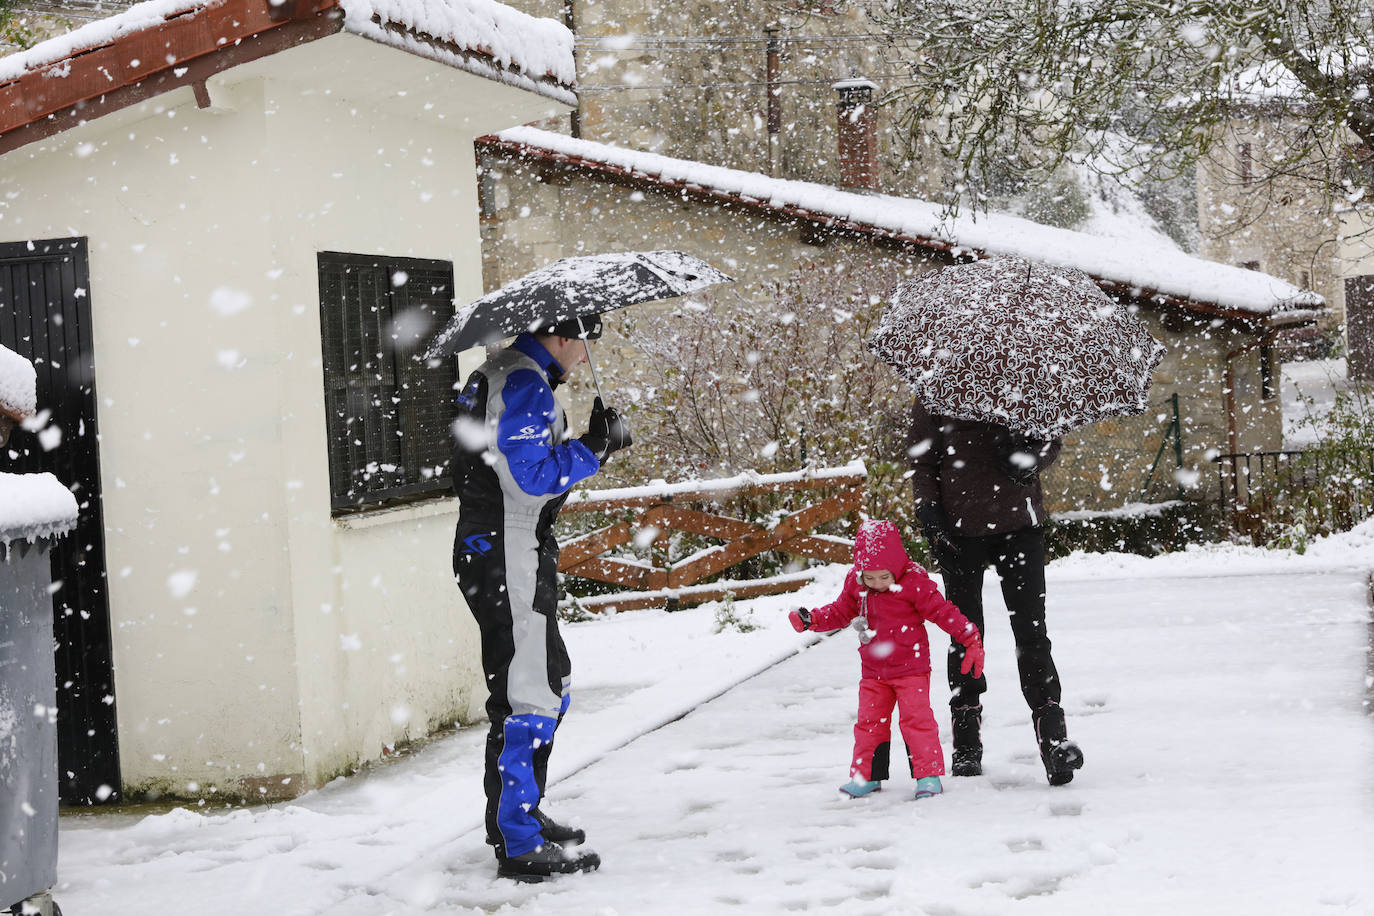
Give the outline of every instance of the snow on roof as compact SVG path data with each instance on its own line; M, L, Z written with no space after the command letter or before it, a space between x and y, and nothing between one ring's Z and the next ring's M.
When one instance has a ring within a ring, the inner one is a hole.
M42 83L19 97L31 121L92 96L77 78L58 90L48 80L68 80L79 67L95 67L100 76L93 91L103 94L147 79L155 74L174 70L180 79L188 62L237 45L246 38L287 24L285 20L269 17L270 0L144 0L119 13L42 42L29 49L0 58L0 87L41 71ZM572 33L559 21L533 17L492 0L303 0L305 18L337 17L335 5L344 12L339 28L484 77L519 86L576 105ZM119 60L117 67L88 53L128 42L133 61ZM161 48L158 61L149 59L148 46ZM5 118L6 130L28 121ZM300 40L323 37L331 31L325 28ZM207 10L222 13L191 23Z
M23 539L31 542L38 538L52 537L67 532L75 526L78 516L78 506L74 495L50 473L26 474L15 474L0 472L0 545L7 545L12 541Z
M202 0L148 0L130 7L122 13L92 22L66 33L43 41L26 50L0 58L0 83L12 80L25 73L71 58L81 51L110 44L123 36L158 26L178 14L207 4ZM69 74L58 68L47 75L56 79Z
M1255 103L1285 100L1303 100L1311 95L1306 87L1288 67L1278 61L1268 60L1236 72L1226 78L1226 87L1232 100ZM1327 49L1313 56L1311 61L1324 78L1343 83L1349 73L1367 73L1371 62L1370 49L1362 47L1349 48Z
M916 199L856 192L816 183L774 178L765 175L617 147L529 127L516 127L498 133L500 141L624 170L640 178L674 183L720 193L772 208L830 217L855 228L908 239L918 244L959 254L1012 255L1044 263L1079 269L1101 283L1123 287L1142 297L1157 295L1225 307L1258 316L1311 319L1325 303L1321 296L1269 275L1198 258L1170 248L1148 249L1140 244L1047 226L1014 216L993 213L947 217L939 204Z
M550 95L575 107L577 98L569 88L577 83L571 31L563 24L547 18L535 18L493 0L339 0L345 12L344 27L347 31L476 73ZM430 41L429 37L465 50L479 51L500 65L500 69L466 55L453 53ZM554 88L540 81L548 76L561 85Z
M34 367L30 361L0 344L0 412L16 420L21 420L33 416L36 411L36 373Z

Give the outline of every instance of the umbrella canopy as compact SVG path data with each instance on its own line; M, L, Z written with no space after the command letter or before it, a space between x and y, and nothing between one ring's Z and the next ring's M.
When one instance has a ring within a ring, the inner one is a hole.
M868 346L879 358L893 366L916 390L916 397L933 413L1001 424L1026 435L1049 439L1098 419L1143 412L1152 373L1166 350L1125 307L1109 299L1085 273L1004 256L945 268L900 283Z
M424 357L436 358L497 341L544 326L580 316L594 315L633 304L685 295L732 278L699 259L679 251L661 250L644 252L626 252L564 258L544 266L511 283L485 295L460 309L430 344Z

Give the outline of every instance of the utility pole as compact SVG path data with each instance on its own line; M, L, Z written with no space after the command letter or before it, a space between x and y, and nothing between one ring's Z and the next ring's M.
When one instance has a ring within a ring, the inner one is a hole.
M575 0L564 0L563 7L563 17L566 28L576 36ZM575 138L581 138L580 105L579 99L579 107L570 113L570 135ZM576 51L574 42L574 52L575 74L577 70Z
M768 175L775 176L779 165L780 136L782 121L780 93L781 62L780 45L776 27L771 26L764 29L767 40L766 46L767 142Z

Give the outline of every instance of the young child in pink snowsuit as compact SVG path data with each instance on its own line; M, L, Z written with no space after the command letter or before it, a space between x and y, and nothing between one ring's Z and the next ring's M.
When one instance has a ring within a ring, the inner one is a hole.
M980 677L985 655L978 630L955 605L943 598L934 582L907 554L896 526L891 521L867 520L860 525L855 541L854 566L837 601L814 610L796 609L788 615L794 629L827 632L851 625L860 631L861 676L851 780L839 790L855 798L880 790L881 782L888 778L891 719L895 703L918 800L941 793L940 776L945 770L938 729L929 698L931 663L925 620L932 621L966 649L962 668Z

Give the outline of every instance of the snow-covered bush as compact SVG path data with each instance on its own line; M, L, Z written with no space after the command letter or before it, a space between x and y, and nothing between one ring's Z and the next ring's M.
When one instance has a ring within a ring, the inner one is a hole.
M637 483L656 478L674 481L729 476L748 470L766 473L842 465L861 458L869 471L866 513L892 519L914 536L903 452L912 391L889 367L872 357L865 345L885 304L884 297L902 277L898 269L867 266L838 270L808 264L772 286L764 302L727 290L706 298L686 300L668 313L625 310L626 334L645 356L632 378L618 378L616 401L633 407L637 441L652 443L652 448L632 448L607 465L604 485ZM774 496L743 498L744 517L759 519L781 508Z
M1337 393L1329 412L1304 416L1296 425L1310 430L1314 441L1292 462L1286 473L1252 486L1249 502L1256 512L1255 541L1271 546L1299 549L1311 538L1349 530L1374 515L1374 390L1354 385Z
M728 629L743 633L751 632L758 629L758 625L753 616L752 612L748 610L741 611L737 606L732 595L728 595L717 604L714 619L714 632L721 633Z
M1136 503L1111 512L1075 511L1052 516L1046 526L1046 547L1049 557L1055 558L1079 551L1092 553L1115 552L1151 556L1186 548L1187 544L1219 540L1220 526L1215 503L1179 500L1171 500L1163 503Z

